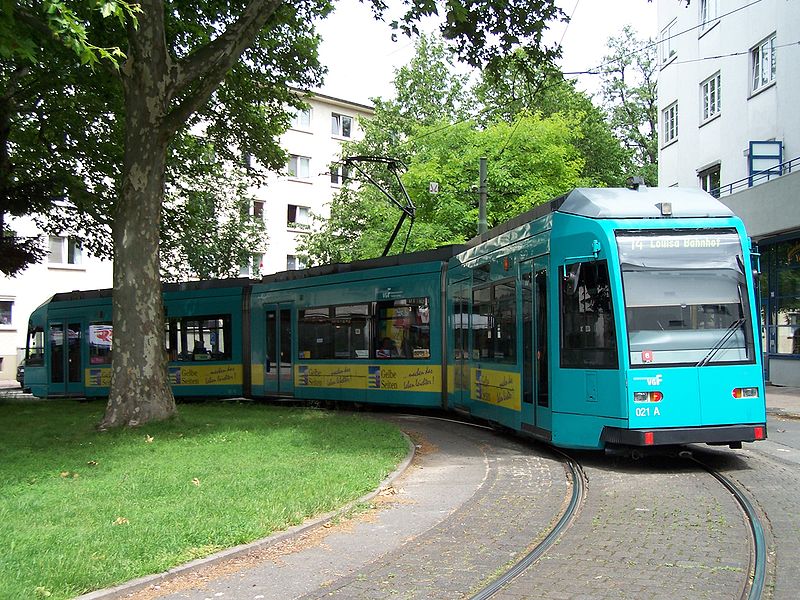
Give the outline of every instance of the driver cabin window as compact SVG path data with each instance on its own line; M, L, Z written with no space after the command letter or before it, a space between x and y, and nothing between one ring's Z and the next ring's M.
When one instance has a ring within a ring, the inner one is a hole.
M606 261L595 261L568 265L560 267L561 283L561 312L562 316L561 337L561 368L612 369L618 368L617 347L613 307L608 270Z

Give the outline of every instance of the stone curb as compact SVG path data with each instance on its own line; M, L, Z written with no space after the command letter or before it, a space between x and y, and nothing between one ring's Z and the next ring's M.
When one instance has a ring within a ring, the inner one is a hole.
M370 501L400 477L409 467L415 455L416 446L407 434L401 432L406 439L409 449L407 455L394 471L387 476L375 490L335 511L330 512L265 538L224 550L203 558L194 560L161 573L141 577L110 588L106 588L78 596L73 600L109 600L117 598L123 598L127 595L209 566L221 563L231 559L246 555L254 551L268 548L321 527L330 522L337 517L346 513L358 504Z

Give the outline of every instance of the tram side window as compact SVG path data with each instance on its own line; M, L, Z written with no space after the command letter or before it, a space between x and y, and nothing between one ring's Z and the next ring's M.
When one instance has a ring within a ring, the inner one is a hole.
M377 317L375 327L375 359L381 359L401 358L406 359L430 359L430 310L428 298L409 298L403 299L377 302L376 313Z
M516 284L514 280L505 280L486 287L473 289L473 311L472 318L473 340L473 355L475 360L484 360L512 364L516 362Z
M369 359L370 320L371 322L369 305L349 305L347 306L338 306L334 308L333 326L334 330L334 352L336 358L351 359Z
M331 317L332 307L314 307L299 311L298 322L298 346L300 359L334 359L334 340L333 325Z
M29 330L28 339L28 343L25 361L26 366L44 366L45 338L43 327L38 327L33 329Z
M89 363L92 365L98 365L111 364L111 357L113 337L113 329L110 323L106 322L104 323L92 323L89 327Z
M593 262L579 263L560 268L561 282L561 312L562 316L561 339L561 367L566 368L617 368L618 364L613 310L608 271L606 260Z
M231 360L231 315L225 315L221 316L185 317L171 318L168 323L167 339L168 343L167 347L171 360L186 361Z

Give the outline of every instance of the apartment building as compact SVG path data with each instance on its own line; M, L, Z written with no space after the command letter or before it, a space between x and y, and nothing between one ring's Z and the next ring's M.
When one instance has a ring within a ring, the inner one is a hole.
M342 143L363 138L358 118L368 118L374 114L372 107L319 94L306 99L309 109L296 113L289 130L281 137L281 145L290 156L285 173L271 175L264 186L250 190L254 215L263 215L267 229L268 238L264 247L254 250L251 264L242 266L241 276L273 273L285 270L301 269L303 265L297 256L297 242L301 237L309 234L313 214L326 219L330 214L330 201L343 183L343 173L341 167L331 169L331 164L341 157Z
M658 100L660 145L659 158L659 181L661 186L698 186L717 196L742 218L761 255L761 285L762 343L768 380L777 385L800 386L800 111L800 3L786 0L700 0L690 3L673 0L658 0L659 48Z
M251 263L242 267L241 276L258 276L285 270L303 268L296 251L298 238L309 234L312 214L328 218L330 201L343 182L341 169L331 171L330 164L340 158L342 143L363 136L357 118L372 116L372 107L318 94L307 99L309 108L296 114L291 127L281 138L281 145L290 156L285 172L271 175L263 186L249 190L253 214L263 216L268 237L262 246L254 249ZM83 250L78 239L61 236L46 236L48 254L42 263L31 266L15 278L0 276L0 380L13 380L17 364L23 355L26 341L28 317L33 310L57 292L107 288L112 286L112 262L91 257ZM21 236L33 236L41 234L31 219L15 219L10 224Z

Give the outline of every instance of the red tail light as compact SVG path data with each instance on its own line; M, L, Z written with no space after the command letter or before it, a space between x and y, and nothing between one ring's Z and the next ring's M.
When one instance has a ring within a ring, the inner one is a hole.
M652 432L644 432L644 444L647 445L653 445L654 443L654 433Z
M765 439L765 428L760 426L756 427L754 427L754 436L756 440L761 440Z

